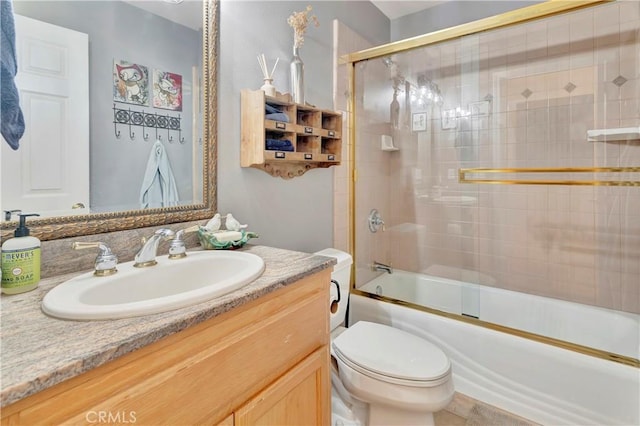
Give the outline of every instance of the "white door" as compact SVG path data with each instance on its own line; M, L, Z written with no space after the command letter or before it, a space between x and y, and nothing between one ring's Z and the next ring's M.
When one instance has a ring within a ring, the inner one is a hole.
M89 212L89 130L88 35L15 14L18 71L16 81L26 125L26 130L17 151L13 151L6 142L2 141L2 209L7 210L19 209L26 213L39 213L43 216L69 215Z

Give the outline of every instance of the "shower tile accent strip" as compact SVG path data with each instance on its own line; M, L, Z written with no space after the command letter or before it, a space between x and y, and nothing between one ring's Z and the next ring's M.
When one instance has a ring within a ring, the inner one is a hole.
M613 82L616 86L620 87L628 81L626 78L621 75L620 75L614 79Z

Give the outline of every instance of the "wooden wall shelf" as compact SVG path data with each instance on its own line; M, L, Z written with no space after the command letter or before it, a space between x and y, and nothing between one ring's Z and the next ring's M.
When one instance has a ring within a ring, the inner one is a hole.
M289 94L278 94L274 97L268 96L261 90L254 91L244 90L241 93L241 166L261 169L273 176L277 176L287 179L301 175L312 168L325 168L340 164L342 145L342 113L293 103ZM273 120L266 112L266 107L272 107L285 114Z

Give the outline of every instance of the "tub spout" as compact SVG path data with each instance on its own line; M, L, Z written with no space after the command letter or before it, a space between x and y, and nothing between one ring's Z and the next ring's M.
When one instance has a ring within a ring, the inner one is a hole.
M391 266L387 265L374 261L373 264L372 269L376 271L385 271L390 274L393 273L393 269Z

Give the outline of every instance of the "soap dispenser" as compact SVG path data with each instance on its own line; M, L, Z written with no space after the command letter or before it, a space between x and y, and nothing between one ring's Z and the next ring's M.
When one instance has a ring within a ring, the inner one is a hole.
M37 214L19 214L19 225L14 234L14 238L8 239L2 244L1 257L1 270L2 274L1 283L1 287L2 293L9 294L16 294L26 292L36 288L40 280L40 263L41 243L38 238L30 236L30 232L26 225L26 218L30 216L40 216Z

